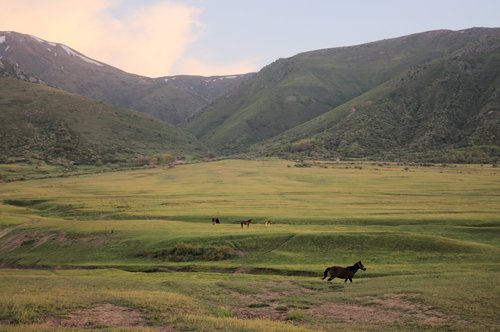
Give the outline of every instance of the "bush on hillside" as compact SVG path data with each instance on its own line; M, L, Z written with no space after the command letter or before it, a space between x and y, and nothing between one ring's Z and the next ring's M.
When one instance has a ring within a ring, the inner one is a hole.
M154 258L158 258L164 260L180 262L193 261L201 260L202 261L217 261L232 258L238 256L236 251L232 248L226 245L208 245L205 247L200 247L187 243L177 243L174 247L156 252L151 256Z
M165 165L173 163L176 159L173 155L166 153L164 154L159 154L151 156L140 156L129 158L127 161L128 163L136 166L155 165Z

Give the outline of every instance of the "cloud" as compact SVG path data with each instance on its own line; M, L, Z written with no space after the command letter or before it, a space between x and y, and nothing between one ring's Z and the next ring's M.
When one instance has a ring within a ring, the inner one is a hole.
M0 30L7 30L30 34L51 41L65 44L81 52L87 56L129 72L153 77L168 75L176 62L182 59L188 45L196 40L204 28L199 19L202 9L173 1L158 1L152 4L127 9L117 15L115 10L124 3L119 0L94 0L76 1L54 0L17 0L15 1L2 1L0 8Z

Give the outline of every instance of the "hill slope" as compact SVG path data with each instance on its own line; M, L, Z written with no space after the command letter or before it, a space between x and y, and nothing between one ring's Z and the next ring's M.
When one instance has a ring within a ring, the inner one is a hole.
M72 161L78 163L92 163L98 161L118 161L133 156L158 153L187 154L194 155L203 153L203 148L195 139L189 137L173 126L137 112L108 106L100 102L42 85L27 82L12 78L2 77L0 81L0 149L1 163L18 158L30 158L52 162Z
M209 146L224 153L248 152L251 145L270 139L323 114L375 88L415 67L421 66L437 59L447 56L488 35L499 35L499 29L484 29L478 28L454 32L446 30L433 31L356 46L314 51L300 54L288 59L281 59L261 70L258 74L205 109L187 123L186 128Z
M130 108L149 114L159 119L176 124L180 122L197 110L247 79L251 74L215 77L185 76L178 76L158 78L152 78L131 74L90 58L65 45L46 41L34 36L11 32L0 32L0 58L18 65L29 74L37 77L55 87L99 100L115 106Z
M283 134L267 145L268 153L287 155L292 154L313 157L369 157L394 159L401 158L423 160L471 162L496 160L500 154L500 33L486 35L451 54L410 70L386 83L314 119Z

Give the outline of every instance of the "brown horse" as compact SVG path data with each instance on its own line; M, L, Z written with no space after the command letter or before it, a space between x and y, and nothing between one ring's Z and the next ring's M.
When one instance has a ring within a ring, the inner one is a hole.
M336 277L344 279L346 283L348 279L352 284L352 278L356 272L360 269L364 271L367 269L364 266L361 261L358 261L358 262L351 266L345 267L335 266L329 267L324 271L324 275L322 279L326 278L329 273L331 277L327 280L330 281L332 280Z
M242 229L245 224L247 227L248 228L252 221L252 219L248 219L250 220L242 221L240 222L241 226Z
M266 227L272 225L273 222L271 220L267 220L265 223L265 225Z

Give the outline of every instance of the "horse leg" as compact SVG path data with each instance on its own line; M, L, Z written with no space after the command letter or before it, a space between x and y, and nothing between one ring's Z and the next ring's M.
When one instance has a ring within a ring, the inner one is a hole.
M349 277L350 282L352 283L352 279L353 278Z
M332 276L328 279L326 280L329 281L329 282L333 280L335 277L336 276Z
M347 282L348 278L346 278L344 282Z

